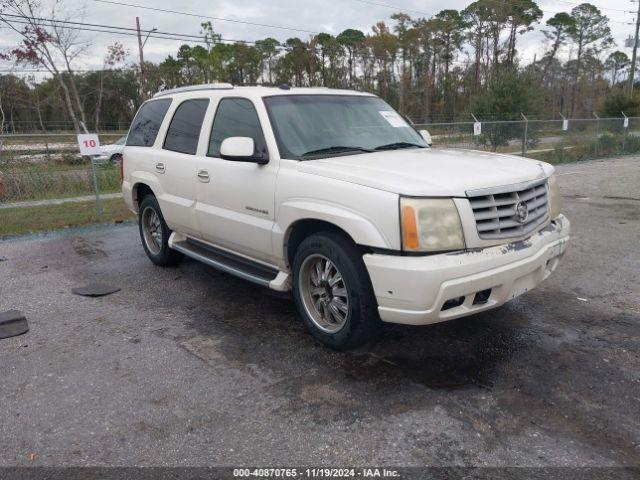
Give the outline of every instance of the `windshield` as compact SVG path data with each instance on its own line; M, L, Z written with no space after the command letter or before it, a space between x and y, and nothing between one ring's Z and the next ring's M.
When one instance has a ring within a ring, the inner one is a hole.
M121 137L114 142L115 145L123 145L128 137L124 136L122 137Z
M331 95L284 95L264 98L282 158L304 160L398 148L425 148L426 144L422 137L394 110L380 98L365 96Z

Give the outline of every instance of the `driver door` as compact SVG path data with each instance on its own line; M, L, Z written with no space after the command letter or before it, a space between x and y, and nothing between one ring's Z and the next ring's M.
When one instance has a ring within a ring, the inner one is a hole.
M275 217L274 204L276 179L278 170L277 159L263 165L242 161L227 160L220 158L220 146L223 140L230 137L251 137L254 141L256 154L269 155L256 105L249 98L227 97L220 100L217 106L207 147L206 155L199 157L196 214L199 232L203 240L244 255L266 262L274 260L271 237Z

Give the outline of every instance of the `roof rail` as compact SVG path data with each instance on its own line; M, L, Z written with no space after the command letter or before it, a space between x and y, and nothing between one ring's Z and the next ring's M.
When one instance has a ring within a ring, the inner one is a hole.
M225 83L212 83L206 84L194 85L165 90L159 92L154 95L154 98L176 93L205 90L229 90L234 88L233 84Z

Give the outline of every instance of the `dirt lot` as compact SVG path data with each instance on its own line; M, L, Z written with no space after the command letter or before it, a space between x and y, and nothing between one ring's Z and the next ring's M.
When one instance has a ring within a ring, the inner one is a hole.
M560 166L566 213L573 222L573 242L558 271L543 285L506 306L483 314L430 327L387 326L382 338L373 345L343 355L316 345L298 320L290 298L228 276L191 260L176 269L155 268L144 256L135 226L101 227L0 243L0 310L18 308L27 314L32 331L23 336L0 341L0 465L374 465L586 465L591 466L640 465L640 157ZM97 300L71 295L71 287L93 280L114 283L123 291Z

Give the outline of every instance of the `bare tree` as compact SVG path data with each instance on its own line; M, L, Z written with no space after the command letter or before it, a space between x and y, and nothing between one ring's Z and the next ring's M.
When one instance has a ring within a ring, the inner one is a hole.
M54 77L61 87L65 104L72 122L76 131L80 132L80 121L85 121L85 117L83 105L78 94L73 71L71 65L74 59L88 47L90 43L80 41L78 31L64 28L61 24L54 22L70 18L60 0L55 1L50 17L55 21L43 21L42 8L40 0L3 0L0 9L0 21L8 26L12 30L20 35L22 41L20 45L9 52L9 56L18 64L27 64L43 67Z
M104 93L104 77L105 73L115 66L124 62L128 54L128 52L120 42L117 41L107 47L107 53L104 59L104 64L102 69L99 73L98 98L96 103L95 112L95 118L94 123L95 129L97 132L99 123Z

